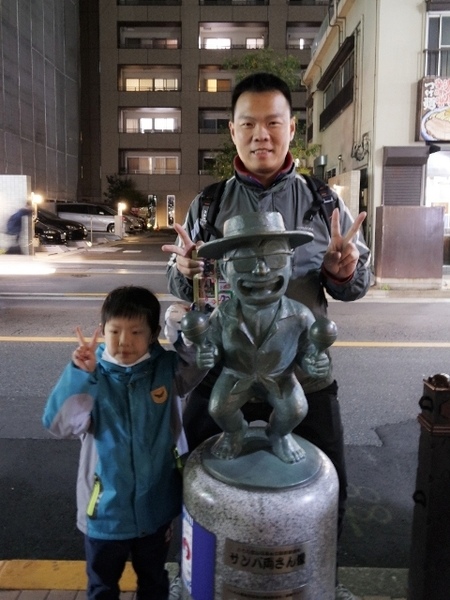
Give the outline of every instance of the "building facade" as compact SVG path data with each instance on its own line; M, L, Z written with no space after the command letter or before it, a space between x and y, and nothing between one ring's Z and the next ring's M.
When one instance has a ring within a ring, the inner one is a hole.
M132 178L137 188L145 194L158 197L157 217L160 228L168 225L167 197L175 198L175 221L182 220L193 197L214 179L208 173L217 151L228 137L228 126L231 91L235 81L234 71L223 68L225 62L268 47L280 54L296 56L305 70L311 57L311 46L326 13L329 0L98 0L98 17L88 13L95 10L87 0L81 0L82 67L90 65L93 81L97 66L99 85L90 89L92 110L81 110L82 129L80 190L83 197L93 199L108 188L106 177L117 173ZM299 85L293 96L295 112L304 120L306 95L299 73ZM94 48L93 35L88 43L83 43L83 35L98 22L98 48ZM98 90L98 110L94 106ZM85 135L83 127L89 128L89 135ZM83 148L89 139L90 149Z
M78 181L78 146L79 124L78 120L79 88L78 66L79 40L78 0L8 0L0 3L0 174L26 176L30 178L31 190L47 198L76 198Z
M450 103L448 75L450 39L450 2L427 0L331 0L325 21L314 44L312 59L304 75L304 82L307 88L308 141L320 144L323 151L315 163L315 170L335 186L354 214L362 210L369 212L364 231L375 255L374 268L377 282L388 285L401 280L405 285L440 285L444 250L444 228L450 195L450 166L445 140L450 141L446 123L450 113L444 112Z

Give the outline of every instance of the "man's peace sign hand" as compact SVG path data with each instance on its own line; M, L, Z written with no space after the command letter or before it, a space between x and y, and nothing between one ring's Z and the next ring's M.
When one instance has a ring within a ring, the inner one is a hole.
M96 358L95 354L98 338L100 334L100 326L95 330L90 342L88 344L84 338L80 327L76 327L76 333L79 343L79 347L72 353L72 362L79 368L87 372L93 372L96 367Z
M199 242L196 244L191 240L183 227L179 224L175 223L174 228L178 235L182 245L170 244L164 244L161 249L165 252L170 252L176 254L176 265L181 274L190 279L193 279L194 275L202 273L204 265L202 260L192 259L192 252L198 248L203 242Z
M337 280L345 281L351 278L355 270L359 256L359 252L352 240L357 233L367 214L366 212L361 212L345 235L341 234L339 215L339 211L336 207L332 214L331 223L331 240L323 260L323 266L328 274Z

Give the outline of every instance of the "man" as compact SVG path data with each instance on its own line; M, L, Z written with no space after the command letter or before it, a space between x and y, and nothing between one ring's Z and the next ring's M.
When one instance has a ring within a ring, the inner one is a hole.
M295 164L288 148L296 130L290 91L286 83L272 74L256 73L237 83L232 96L232 111L229 129L238 154L234 161L235 175L227 181L214 225L221 232L224 222L235 215L251 212L275 211L281 213L287 230L295 230L307 225L312 228L315 240L294 250L292 275L286 295L310 308L316 318L326 316L327 306L325 291L336 300L352 301L364 296L370 285L370 253L358 230L366 216L363 212L353 221L342 200L338 199L338 208L333 211L330 228L319 211L310 219L313 196L302 176L296 173ZM294 431L323 450L333 463L337 471L340 485L338 536L341 532L345 509L347 480L344 453L343 432L337 395L337 383L333 380L331 368L329 377L319 380L309 377L299 369L297 375L308 400L308 415ZM200 195L191 204L184 226L174 225L179 237L177 245L165 245L162 250L173 253L168 269L169 291L182 299L193 301L193 277L202 272L203 262L192 257L192 253L202 241L203 232L199 215ZM204 387L193 393L186 408L184 423L191 450L203 440L220 431L207 414L208 392ZM336 600L355 600L353 595L339 583L336 588ZM258 407L249 402L248 409L258 419Z

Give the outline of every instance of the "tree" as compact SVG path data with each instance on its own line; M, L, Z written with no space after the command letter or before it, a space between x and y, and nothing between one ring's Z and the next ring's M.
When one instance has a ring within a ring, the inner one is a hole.
M301 64L298 59L290 55L278 54L270 48L265 48L249 54L240 59L231 59L223 63L224 69L236 71L236 83L252 73L265 71L276 75L284 80L292 91L299 91L301 84L300 76ZM308 173L310 170L307 165L309 158L319 155L320 145L307 145L305 141L305 132L303 128L297 127L294 138L291 143L290 149L299 171ZM236 153L234 145L230 139L225 139L217 154L214 165L210 171L211 175L219 179L231 177L233 173L233 160Z
M106 177L108 184L108 188L104 195L107 199L107 203L116 208L119 201L124 201L128 203L128 208L138 207L147 205L147 198L143 193L136 189L135 185L132 179L128 177L120 177L117 173Z

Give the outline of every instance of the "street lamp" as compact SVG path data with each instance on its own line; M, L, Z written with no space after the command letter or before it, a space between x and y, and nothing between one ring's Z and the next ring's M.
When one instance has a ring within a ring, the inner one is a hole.
M37 219L37 205L41 203L42 203L43 199L42 195L31 192L31 199L33 214L33 219Z

